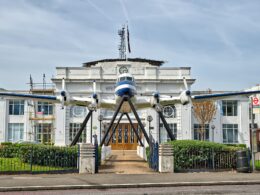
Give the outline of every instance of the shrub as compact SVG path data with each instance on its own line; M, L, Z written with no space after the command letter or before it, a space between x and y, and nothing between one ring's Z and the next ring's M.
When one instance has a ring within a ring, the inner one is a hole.
M78 151L76 146L74 147L69 147L71 148L65 147L49 146L41 144L8 144L1 147L0 148L0 157L7 158L11 158L18 157L22 162L27 163L31 163L35 165L48 166L69 167L76 167L77 165L77 159Z
M210 142L206 141L188 140L175 140L177 141L168 142L173 146L174 158L174 166L176 171L180 170L183 168L192 168L194 164L194 162L196 162L196 166L200 167L199 166L206 162L211 162L212 164L212 157L214 151L215 158L214 161L218 162L222 162L219 164L219 168L231 168L235 166L235 152L244 148L240 146L234 146L223 144ZM229 156L232 158L230 159L225 157ZM222 159L224 159L229 159L226 161Z

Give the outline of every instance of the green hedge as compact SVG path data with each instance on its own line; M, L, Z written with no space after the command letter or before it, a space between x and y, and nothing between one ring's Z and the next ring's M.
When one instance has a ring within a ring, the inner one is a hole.
M34 165L48 166L69 167L76 167L77 165L77 157L78 153L77 146L73 147L63 147L49 146L41 144L8 144L6 145L1 145L0 148L0 157L5 158L19 158L22 162L27 163L31 163Z
M180 170L184 168L188 169L192 167L194 163L195 160L198 164L198 162L202 162L206 161L208 162L212 160L212 152L214 152L215 156L214 160L220 162L219 166L225 168L233 168L235 167L235 163L234 158L235 160L236 151L239 150L244 149L244 145L229 145L211 142L206 141L190 140L175 140L177 141L167 142L169 143L173 146L174 158L174 167L176 171ZM234 160L230 160L230 158L226 158L224 157L228 155ZM228 159L228 161L224 161L223 159Z
M203 162L207 161L208 162L212 160L212 152L214 151L215 158L214 160L218 162L218 166L228 168L234 168L236 165L234 160L236 155L236 151L240 150L244 150L247 146L244 144L223 144L205 141L191 140L177 140L166 143L172 145L173 149L174 157L174 167L175 171L180 171L184 169L188 169L193 166L195 160L199 166L199 162ZM148 146L146 149L146 153L148 161L149 162L150 151ZM229 161L222 160L224 159L228 159ZM227 156L231 158L225 158ZM232 157L233 161L231 159Z

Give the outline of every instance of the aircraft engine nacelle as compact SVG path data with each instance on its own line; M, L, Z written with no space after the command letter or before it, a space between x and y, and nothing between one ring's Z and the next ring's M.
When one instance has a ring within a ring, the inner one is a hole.
M191 92L188 90L184 90L186 91L181 92L180 96L180 100L183 106L184 105L188 105L186 104L190 103L190 96Z
M60 100L62 107L63 110L64 106L69 104L70 100L70 98L68 94L65 90L64 90L60 92L60 96L58 96L59 101Z
M95 111L97 109L99 102L99 98L98 94L94 93L93 93L91 97L92 98L91 102L88 106L88 109L91 110Z
M160 99L160 94L158 93L154 93L153 96L150 101L152 107L155 107L158 103L159 105Z

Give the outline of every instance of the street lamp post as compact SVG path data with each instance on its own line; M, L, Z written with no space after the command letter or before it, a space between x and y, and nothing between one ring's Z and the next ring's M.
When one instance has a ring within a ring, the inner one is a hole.
M101 113L98 117L98 121L100 122L100 144L101 142L101 131L102 133L101 128L102 128L101 123L103 121L104 117Z
M213 124L211 125L212 133L212 142L214 142L214 133L215 125Z
M151 127L151 122L153 119L151 115L149 115L147 116L147 120L149 123L149 135L151 135L151 128L150 125Z

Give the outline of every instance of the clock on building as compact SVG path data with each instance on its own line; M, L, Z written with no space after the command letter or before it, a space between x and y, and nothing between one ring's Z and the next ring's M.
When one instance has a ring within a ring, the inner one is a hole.
M128 68L125 66L121 66L119 69L119 73L121 74L126 73L128 73Z

